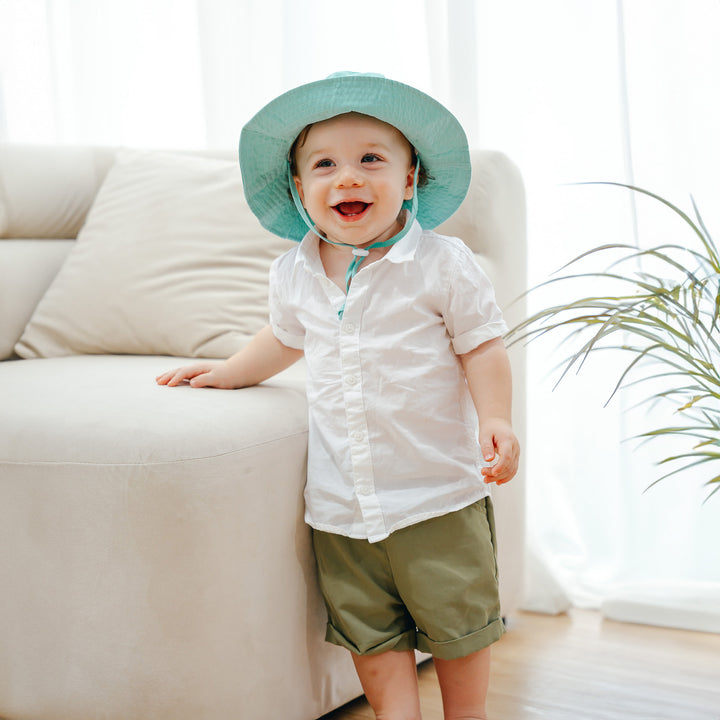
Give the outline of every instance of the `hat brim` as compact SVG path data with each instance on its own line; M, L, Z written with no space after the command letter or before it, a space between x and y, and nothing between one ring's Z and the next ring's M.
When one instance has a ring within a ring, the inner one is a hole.
M457 119L441 104L423 92L402 83L378 75L340 74L290 90L269 103L246 124L241 133L239 151L244 190L248 204L263 226L278 236L300 241L308 231L289 194L287 163L290 148L301 131L308 125L345 113L356 112L372 116L392 125L402 132L418 153L421 164L429 176L429 181L418 189L418 221L424 229L432 229L452 215L465 198L470 182L471 168L466 135Z

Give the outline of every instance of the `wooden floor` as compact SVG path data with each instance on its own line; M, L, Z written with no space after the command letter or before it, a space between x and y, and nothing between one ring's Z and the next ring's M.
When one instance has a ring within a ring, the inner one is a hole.
M516 615L507 634L493 648L493 662L488 706L489 720L632 720L720 720L720 636L607 621L595 612L574 610L569 614L555 617L523 613ZM442 720L442 705L432 662L419 666L420 689L424 720ZM374 720L374 715L363 698L325 716L322 720Z

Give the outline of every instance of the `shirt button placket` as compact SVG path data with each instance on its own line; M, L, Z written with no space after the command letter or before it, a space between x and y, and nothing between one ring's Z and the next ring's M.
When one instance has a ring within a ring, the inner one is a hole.
M363 396L362 371L360 360L359 329L357 296L356 302L346 307L340 329L340 360L344 375L344 397L355 494L358 500L368 536L376 535L384 530L383 516L375 490L374 478Z

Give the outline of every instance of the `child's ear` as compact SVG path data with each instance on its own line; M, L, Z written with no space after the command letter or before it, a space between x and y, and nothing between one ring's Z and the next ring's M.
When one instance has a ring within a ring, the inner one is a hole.
M304 207L304 195L302 187L302 183L299 176L293 176L293 180L295 184L298 194Z
M414 187L415 165L412 165L409 170L406 179L406 183L404 196L404 200L412 200L414 193Z

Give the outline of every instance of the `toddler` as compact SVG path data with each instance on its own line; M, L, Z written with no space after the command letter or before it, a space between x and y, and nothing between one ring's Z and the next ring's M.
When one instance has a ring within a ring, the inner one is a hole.
M412 87L373 74L339 73L280 95L242 128L239 158L247 202L266 229L300 243L273 263L270 275L270 322L245 348L224 362L201 362L164 373L156 381L170 387L186 381L193 387L241 388L259 383L306 357L309 437L305 519L311 527L321 590L328 610L327 640L349 649L366 696L378 719L407 720L420 717L414 649L432 653L439 680L446 719L485 718L491 646L503 633L498 596L493 516L487 483L507 483L517 472L519 447L511 425L511 373L502 337L506 329L490 283L463 242L431 232L460 206L469 187L470 163L465 133L453 115L439 103Z

